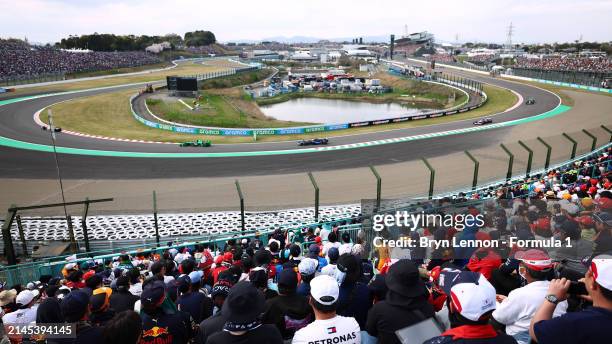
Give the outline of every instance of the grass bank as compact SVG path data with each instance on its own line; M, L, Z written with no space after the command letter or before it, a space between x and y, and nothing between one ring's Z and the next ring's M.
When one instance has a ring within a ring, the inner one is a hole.
M265 79L273 73L273 70L269 69L254 70L256 71L238 73L227 77L216 79L207 80L201 83L201 89L216 89L229 88L237 86L255 83Z
M282 121L266 117L260 112L255 112L249 111L241 106L239 99L223 95L204 93L203 100L198 109L190 110L184 105L173 99L147 99L147 105L152 112L157 116L173 122L192 125L205 126L235 128L259 128L282 127L305 125L309 125L311 123L305 123ZM183 99L187 104L191 103L192 99Z
M209 139L216 143L240 143L253 142L252 137L231 137L188 135L150 128L137 121L132 117L129 105L129 97L136 91L128 90L112 93L81 98L58 104L53 107L55 124L68 130L94 135L128 139L168 142L181 142L196 139ZM517 99L512 92L496 87L485 85L484 91L489 95L489 99L485 105L478 109L455 115L393 124L375 127L365 127L318 134L278 136L259 136L258 141L298 140L304 138L323 136L329 137L364 133L385 130L401 129L440 124L448 122L469 119L489 115L503 111L516 103ZM41 118L46 121L46 115L42 114ZM409 135L409 130L404 134Z

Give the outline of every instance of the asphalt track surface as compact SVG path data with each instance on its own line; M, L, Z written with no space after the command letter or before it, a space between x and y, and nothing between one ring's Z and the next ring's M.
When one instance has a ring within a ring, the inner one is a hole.
M233 157L198 158L147 158L113 157L59 154L63 178L74 179L85 178L98 179L133 179L270 175L342 169L403 162L418 159L424 156L428 158L500 144L500 138L512 128L504 127L477 132L413 141L380 145L355 149L298 154ZM18 140L47 145L51 144L49 133L41 130L31 118L35 112L54 103L79 97L127 89L135 86L119 86L113 88L39 98L0 106L0 136ZM560 101L556 95L536 87L481 75L448 69L444 72L466 76L476 80L512 90L526 98L531 97L536 99L536 105L527 106L523 104L512 110L492 117L496 123L524 118L547 112L557 107ZM56 170L39 167L54 165L54 154L0 146L0 178L56 178ZM203 152L203 148L180 148L176 145L136 143L106 140L63 134L58 134L57 145L63 147L116 151L173 153ZM472 127L472 119L424 127L392 130L333 138L329 145L341 145L437 132ZM204 152L267 151L297 149L296 142L215 145Z

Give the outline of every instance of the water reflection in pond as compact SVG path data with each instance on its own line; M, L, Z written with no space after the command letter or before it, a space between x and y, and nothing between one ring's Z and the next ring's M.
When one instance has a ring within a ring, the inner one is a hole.
M409 107L395 103L373 103L354 101L331 99L307 98L297 98L285 102L270 105L260 106L263 113L269 117L273 117L279 120L299 122L324 123L329 124L354 122L383 119L404 116L413 116L432 111L432 109L418 109Z

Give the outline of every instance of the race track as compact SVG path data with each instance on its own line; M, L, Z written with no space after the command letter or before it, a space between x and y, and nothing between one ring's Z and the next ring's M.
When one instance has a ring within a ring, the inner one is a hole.
M118 178L131 179L267 175L354 168L372 165L390 164L414 160L424 156L429 158L498 144L513 127L505 127L476 132L422 139L414 141L384 144L345 150L334 150L295 154L202 158L198 157L184 158L146 158L60 154L62 177L72 179L107 179ZM58 134L57 145L63 147L120 152L175 153L226 153L294 150L298 148L295 142L215 145L209 149L195 148L180 148L176 145L136 143L96 139L65 134ZM16 140L45 145L51 145L49 133L41 130L34 122L32 116L36 111L60 101L129 88L135 86L119 86L100 90L38 98L0 106L0 136ZM493 117L496 123L520 119L547 112L557 108L561 100L557 96L545 90L528 85L471 73L453 72L479 81L513 90L524 98L533 97L538 101L532 106L521 105L512 110ZM53 164L52 153L0 146L0 178L55 178L55 170L38 166ZM392 130L333 138L329 146L346 145L369 141L390 139L472 127L472 119L424 127Z

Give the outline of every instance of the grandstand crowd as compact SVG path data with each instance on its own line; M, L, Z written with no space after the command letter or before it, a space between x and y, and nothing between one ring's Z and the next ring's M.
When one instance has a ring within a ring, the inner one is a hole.
M612 72L612 59L606 58L569 57L547 57L537 58L517 57L514 67L519 68L524 68L548 70L563 71L592 72L597 72L608 73Z
M374 245L364 225L358 232L350 232L335 222L293 230L233 237L220 245L169 243L164 247L103 259L68 260L58 276L47 275L25 285L2 285L0 296L4 325L75 323L77 339L28 338L36 343L210 343L430 343L609 343L612 325L612 152L610 148L562 169L557 169L511 184L492 187L482 192L420 203L417 208L429 214L482 215L483 225L450 226L440 223L418 227L415 231L390 225L377 234L386 239L437 242L448 245L417 246ZM531 243L560 242L556 247L548 248L511 245L511 237ZM24 336L4 335L2 343L25 341ZM421 334L434 330L432 338L418 339Z
M158 63L162 61L154 55L143 52L76 52L63 50L50 47L33 47L22 41L0 39L0 79L32 77L53 74L63 74L98 71L129 67L134 67Z

